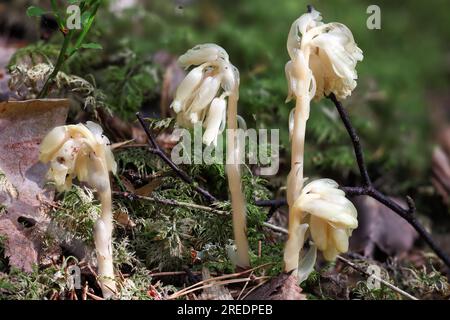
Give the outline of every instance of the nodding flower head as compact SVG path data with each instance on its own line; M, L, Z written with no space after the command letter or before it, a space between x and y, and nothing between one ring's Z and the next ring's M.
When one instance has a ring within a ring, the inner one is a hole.
M352 33L345 25L338 23L323 24L320 12L313 9L310 13L304 14L292 24L287 42L288 53L291 59L286 65L285 70L289 88L288 101L295 97L299 96L300 78L301 73L306 71L306 84L309 89L310 99L320 99L325 95L333 93L340 99L344 99L351 94L355 87L357 78L356 65L358 61L362 61L363 57L362 51L355 42ZM306 54L309 58L309 62L306 66Z
M339 253L343 253L348 250L349 242L349 238L354 230L358 225L356 208L345 196L345 192L338 188L338 184L334 181L330 179L320 179L307 184L303 189L301 194L294 204L294 209L299 211L309 219L310 232L313 240L318 249L322 251L325 259L330 261L334 260Z
M49 132L42 142L40 149L40 161L46 163L50 163L50 168L48 172L48 178L54 181L58 190L63 191L71 188L73 178L77 177L79 181L86 182L100 192L106 191L109 187L109 171L115 172L117 167L116 163L109 145L109 139L102 134L102 129L98 124L88 121L86 125L82 124L62 126L56 127Z
M231 64L227 52L222 48L215 44L204 44L195 46L179 58L179 64L186 68L194 66L178 86L174 100L170 107L177 113L177 123L184 127L190 128L197 123L201 123L206 130L203 136L203 142L208 145L212 143L216 144L218 135L225 127L226 99L232 93L237 94L239 83L239 73L236 67Z

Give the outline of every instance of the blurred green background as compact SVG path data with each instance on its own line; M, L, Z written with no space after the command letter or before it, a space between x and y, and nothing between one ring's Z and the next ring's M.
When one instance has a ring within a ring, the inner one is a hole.
M126 12L120 17L100 19L101 35L100 41L107 51L131 49L140 57L159 50L165 50L177 56L198 43L215 42L227 49L233 62L241 72L241 87L240 112L248 122L257 127L281 128L284 146L288 146L287 129L288 116L293 105L284 103L287 89L284 73L284 66L288 59L285 42L291 23L304 12L308 2L322 13L325 22L337 21L345 24L351 29L358 44L364 52L364 60L357 66L359 77L358 85L352 97L345 103L363 140L372 174L395 192L404 192L429 183L428 176L433 132L433 124L429 122L432 109L427 101L429 93L438 96L448 91L450 64L450 33L450 2L437 0L427 1L319 1L226 1L147 1ZM331 104L326 100L313 106L307 134L307 175L330 175L343 179L350 179L356 168L348 139ZM381 9L381 30L369 30L365 24L369 16L365 11L370 4L377 4Z
M161 87L161 68L157 69L156 76L152 77L144 70L131 78L127 78L127 70L146 63L157 52L168 52L175 58L196 44L211 42L219 44L229 52L231 60L241 71L241 80L239 112L251 127L277 128L281 129L283 163L278 179L271 179L274 190L282 185L289 165L288 117L294 103L284 103L287 93L284 66L288 59L286 48L286 37L292 22L306 11L306 4L311 4L322 13L324 22L340 21L351 29L358 44L364 53L364 59L357 67L359 78L357 87L352 96L344 102L362 139L371 174L376 182L386 192L402 195L407 193L420 198L419 202L426 204L436 199L430 180L431 152L437 131L447 123L445 105L439 103L447 98L450 79L450 2L442 0L374 1L324 1L318 0L304 1L294 0L272 1L251 0L241 1L220 0L174 1L137 1L120 1L135 4L123 11L113 13L106 4L100 12L90 38L104 46L102 51L87 51L67 64L66 71L85 77L93 75L97 87L105 93L111 109L120 117L130 120L134 119L134 112L142 108L157 110ZM313 105L307 131L306 176L332 177L344 184L354 184L359 181L352 150L346 133L331 103L325 100ZM365 9L374 3L381 8L381 30L369 30L365 24L369 16ZM128 67L105 64L117 55L127 56ZM61 44L61 35L55 34L50 41L56 44ZM48 1L30 1L44 6ZM120 2L108 1L114 6Z

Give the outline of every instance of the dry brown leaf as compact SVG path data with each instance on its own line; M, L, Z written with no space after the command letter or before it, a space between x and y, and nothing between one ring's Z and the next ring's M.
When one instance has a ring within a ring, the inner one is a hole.
M135 193L140 196L148 196L157 188L161 185L162 181L162 179L160 178L155 178L145 185L135 190Z
M127 212L120 210L118 211L116 211L114 215L114 218L118 224L125 228L130 229L134 228L136 225L136 224L130 217Z
M33 245L31 236L33 225L43 226L49 221L42 207L42 201L49 202L53 200L53 191L44 187L47 167L38 161L39 147L43 138L53 127L64 124L67 116L69 100L29 100L28 101L6 102L0 103L0 168L8 181L17 192L17 197L12 197L0 190L0 200L6 207L6 213L0 217L0 222L2 226L0 233L7 237L6 247L8 248L8 254L11 265L30 272L32 264L37 262L37 242ZM24 226L21 221L33 221L32 225Z
M19 230L11 221L3 218L0 222L0 234L6 237L7 240L5 246L5 255L9 260L10 265L25 271L31 272L33 266L37 261L38 255L37 250L33 241L28 238L22 230Z
M389 256L399 256L410 250L418 236L417 232L406 221L391 210L371 197L365 196L359 196L354 198L354 203L358 211L358 218L359 226L353 233L350 242L351 251L363 252L364 256L373 258L377 248ZM397 199L392 199L401 206L406 207L406 203Z
M302 289L297 285L298 281L297 277L291 274L287 273L283 273L273 278L263 285L248 295L244 300L307 300L305 295L301 293Z

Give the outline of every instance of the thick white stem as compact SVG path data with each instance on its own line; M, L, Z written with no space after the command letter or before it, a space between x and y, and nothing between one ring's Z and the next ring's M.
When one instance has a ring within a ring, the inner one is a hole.
M234 238L237 251L237 266L244 268L249 267L250 263L249 254L249 248L246 231L246 208L244 196L242 191L239 158L240 151L237 139L237 102L238 98L237 94L234 90L228 99L227 118L228 127L227 134L227 160L226 169L231 197L233 224Z
M296 102L294 118L294 125L292 137L291 152L291 170L288 178L287 193L287 197L289 208L289 226L288 230L289 236L286 244L284 256L285 270L287 272L293 271L295 276L298 268L299 255L303 245L298 236L301 223L301 212L293 209L293 205L296 199L300 196L303 185L304 150L306 123L309 116L310 103L309 86L310 83L308 74L309 70L309 54L305 51L303 69L299 70L300 78L300 91L296 96Z
M113 227L111 192L109 187L104 191L99 193L101 203L102 211L101 217L97 220L94 231L94 236L98 265L98 269L99 281L104 298L108 299L114 296L116 292L116 286L114 273L112 249L112 235Z

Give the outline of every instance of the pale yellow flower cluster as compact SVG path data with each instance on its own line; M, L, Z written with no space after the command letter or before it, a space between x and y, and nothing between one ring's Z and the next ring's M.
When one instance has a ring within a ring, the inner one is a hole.
M116 171L117 166L109 145L109 141L102 133L102 128L97 124L93 122L87 122L86 125L81 124L56 127L47 134L42 143L40 149L40 161L44 163L50 162L50 168L48 172L48 179L54 181L56 186L59 191L67 190L71 188L73 178L77 177L80 182L86 182L100 192L109 187L109 171L114 172Z
M312 239L317 247L323 254L325 259L330 261L334 260L339 253L344 253L348 251L349 243L349 238L358 225L357 216L357 210L350 200L345 197L345 192L341 190L336 182L330 179L319 179L308 184L303 188L300 196L294 203L293 209L302 215L302 219L308 222Z
M177 88L176 95L171 107L177 114L177 123L183 127L190 128L197 123L202 124L205 129L203 137L203 141L206 145L217 144L217 135L224 130L226 123L226 98L230 95L232 90L239 84L239 71L229 62L229 57L225 50L216 44L204 44L195 46L179 58L179 64L187 69L191 66L195 66L186 76Z
M293 23L290 30L287 43L288 52L291 59L286 65L285 70L289 88L288 101L299 95L301 74L306 72L307 84L309 91L310 99L321 99L324 95L335 94L338 99L343 99L350 95L356 85L357 74L356 69L357 62L363 60L362 52L355 42L351 31L344 25L340 23L323 23L320 12L312 9L312 12L304 14Z

